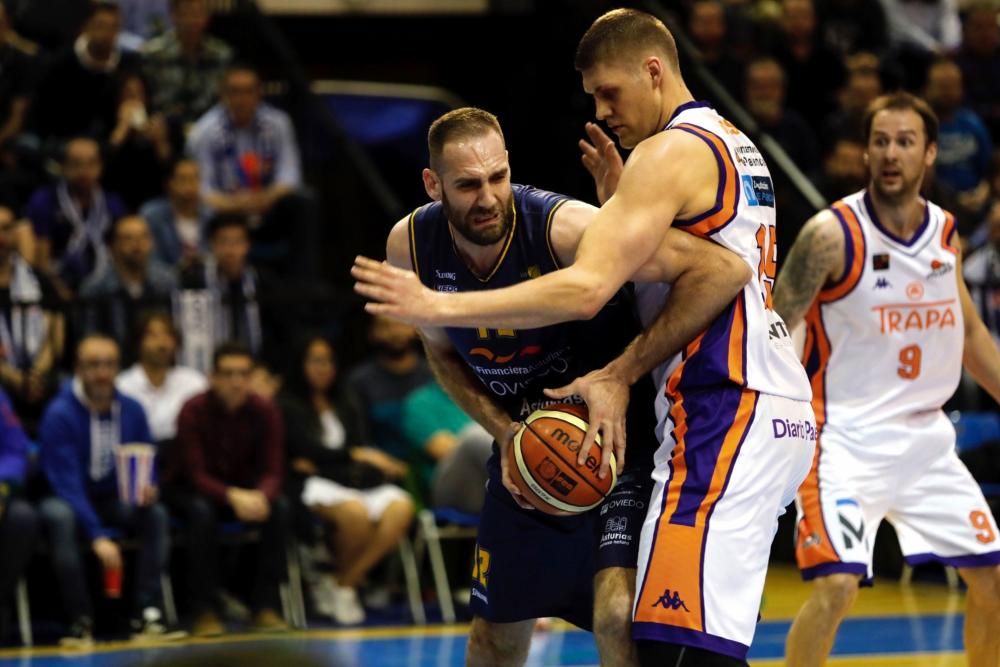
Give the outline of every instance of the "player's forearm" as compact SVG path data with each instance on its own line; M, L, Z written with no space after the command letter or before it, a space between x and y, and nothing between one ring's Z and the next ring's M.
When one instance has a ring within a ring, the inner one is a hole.
M432 317L435 325L446 326L525 329L541 327L568 321L590 319L604 306L617 289L613 282L604 280L594 272L578 269L575 265L558 271L508 287L489 292L488 296L477 292L453 293L438 293L438 304Z
M486 429L497 441L502 441L511 421L506 412L496 404L483 388L482 384L472 376L462 360L454 352L443 352L424 341L424 345L430 367L440 385L457 405L467 414Z
M971 324L964 343L963 364L965 368L981 387L989 393L996 401L1000 402L1000 354L988 330L980 320Z
M651 325L636 338L610 366L610 370L630 384L634 384L639 379L678 353L712 323L732 302L753 275L750 269L742 260L730 264L723 270L718 265L702 264L684 273L674 282L663 309Z

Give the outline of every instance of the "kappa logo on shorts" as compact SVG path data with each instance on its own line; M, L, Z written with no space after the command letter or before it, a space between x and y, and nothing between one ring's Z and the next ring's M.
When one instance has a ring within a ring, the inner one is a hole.
M675 610L682 609L686 612L690 611L680 596L679 592L675 591L671 592L671 589L665 589L663 593L658 600L654 602L652 606L655 607L659 606L665 609Z
M820 535L816 533L812 533L803 541L802 545L804 549L808 549L813 547L818 546L822 543L822 539Z

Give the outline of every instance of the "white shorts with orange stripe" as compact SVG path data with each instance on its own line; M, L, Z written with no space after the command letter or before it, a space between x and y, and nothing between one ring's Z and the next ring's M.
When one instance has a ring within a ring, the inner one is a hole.
M905 560L912 565L934 561L958 567L986 566L1000 563L1000 539L995 521L979 487L955 452L955 430L945 414L939 410L919 413L861 429L840 429L827 424L822 431L813 468L798 495L797 559L805 580L836 573L857 574L869 583L872 576L872 549L877 529L883 517L894 526Z
M660 641L696 647L744 660L754 634L771 545L779 517L793 498L812 463L816 430L811 404L735 387L686 392L673 402L655 462L653 495L641 535L633 635L636 639Z

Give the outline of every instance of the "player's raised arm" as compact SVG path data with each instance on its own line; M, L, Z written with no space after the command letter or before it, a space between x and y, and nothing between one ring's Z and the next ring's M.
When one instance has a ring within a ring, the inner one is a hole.
M368 311L425 326L471 326L495 328L535 328L566 321L592 318L617 290L637 272L659 246L675 217L688 211L698 213L711 208L711 202L699 201L692 194L715 190L704 187L706 180L718 179L714 156L702 141L679 132L661 133L639 144L627 162L615 193L600 210L582 238L574 265L501 290L467 293L436 293L423 286L412 273L359 256L351 272L358 281L354 289L374 302L367 305Z
M789 330L794 329L805 316L809 308L827 281L834 280L843 274L845 258L845 238L839 222L831 211L824 210L814 216L804 225L792 247L778 276L773 295L775 310L784 321Z

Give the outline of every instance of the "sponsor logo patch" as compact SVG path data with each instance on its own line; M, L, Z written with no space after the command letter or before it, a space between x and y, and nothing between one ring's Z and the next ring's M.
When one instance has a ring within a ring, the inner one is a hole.
M766 176L759 176L743 175L741 178L746 202L750 206L764 206L774 208L775 202L772 180Z

